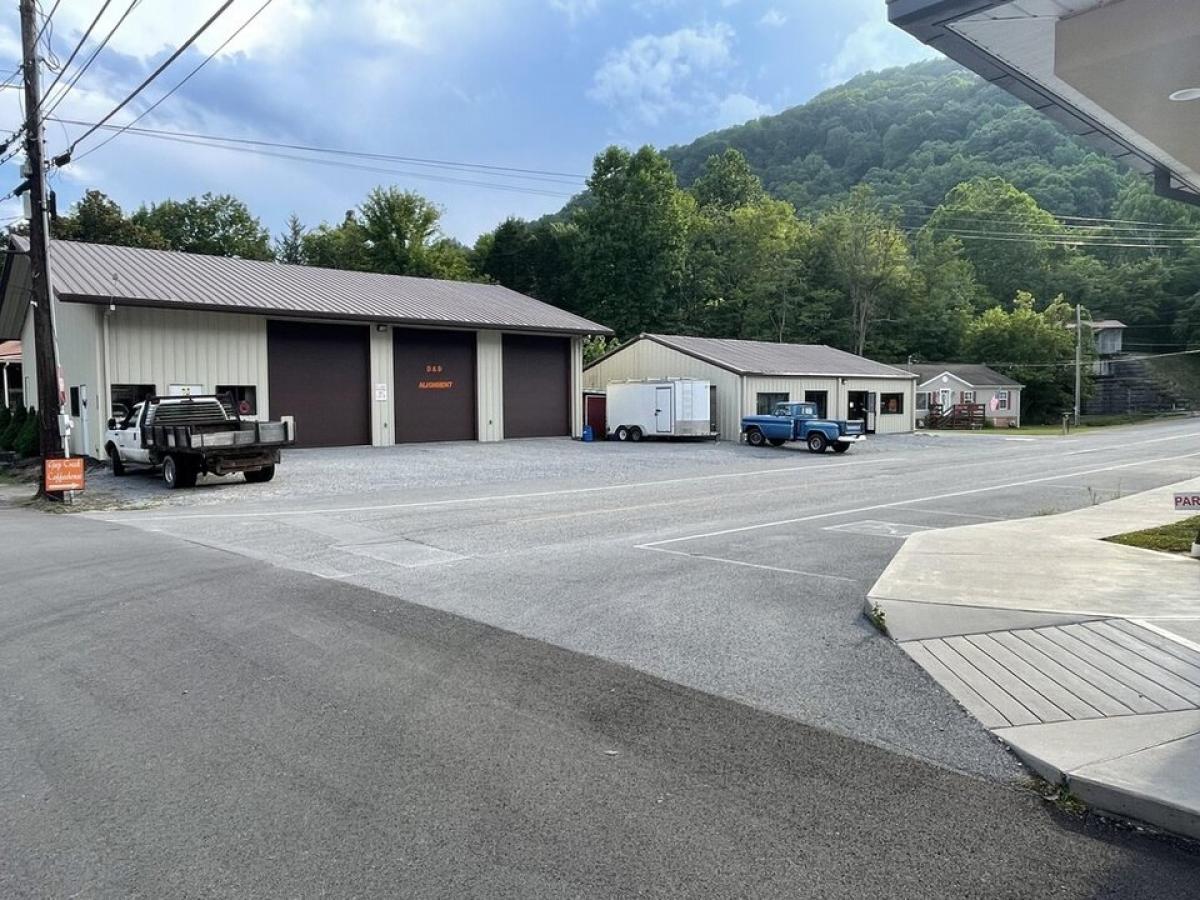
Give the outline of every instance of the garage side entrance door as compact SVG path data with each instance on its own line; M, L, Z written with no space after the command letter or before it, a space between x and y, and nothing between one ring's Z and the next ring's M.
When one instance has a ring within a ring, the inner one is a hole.
M570 352L569 339L565 338L505 334L503 338L503 400L504 434L506 438L570 435Z
M476 336L474 332L442 331L414 329L394 329L395 410L395 441L402 442L472 440L476 438Z
M269 321L267 326L269 406L271 417L292 416L295 421L297 447L340 446L370 444L369 337L367 326L321 324Z

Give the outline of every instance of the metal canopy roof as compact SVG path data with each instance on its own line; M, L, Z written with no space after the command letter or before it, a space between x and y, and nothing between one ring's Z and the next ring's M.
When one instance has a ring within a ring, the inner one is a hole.
M806 377L851 377L913 379L912 374L895 367L880 363L825 345L804 345L733 339L724 339L654 334L642 334L635 340L649 340L741 375L765 375ZM626 344L611 353L618 353L630 344Z
M1190 0L945 0L888 0L889 21L1040 111L1092 146L1138 171L1154 175L1156 192L1173 199L1200 205L1200 150L1194 136L1200 131L1200 102L1173 102L1168 96L1181 88L1200 87L1200 4Z
M919 387L945 374L951 375L972 387L1022 388L1022 384L985 365L979 364L949 363L921 363L904 367L917 376Z
M268 315L280 317L319 318L433 326L579 334L612 334L609 329L571 313L498 285L328 269L178 252L64 241L51 241L51 276L59 301ZM6 265L0 300L0 337L11 337L12 323L23 321L28 292L10 273L17 267ZM27 239L14 237L10 245L20 254L27 250ZM11 254L6 262L28 258ZM9 306L21 306L19 315Z

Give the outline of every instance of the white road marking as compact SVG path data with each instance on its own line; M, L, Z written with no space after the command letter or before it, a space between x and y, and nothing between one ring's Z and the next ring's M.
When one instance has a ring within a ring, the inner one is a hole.
M635 545L639 549L659 549L662 545L760 530L775 527L905 506L938 500L974 495L1104 472L1197 457L1199 452L1107 466L990 486L962 490L923 497L814 514L805 516L732 528Z
M898 510L905 510L923 513L923 514L976 519L990 521L1006 521L1003 517L978 514L971 514L944 510L926 509L910 509L906 507L897 507Z
M636 549L651 549L657 552L697 559L780 573L822 578L854 583L855 579L849 577L825 573L797 570L702 554L691 553L686 551L665 549L657 547L642 546Z
M830 526L826 526L823 530L845 532L871 536L898 538L902 539L919 532L939 529L933 526L929 526L889 522L877 520L864 520L860 521Z

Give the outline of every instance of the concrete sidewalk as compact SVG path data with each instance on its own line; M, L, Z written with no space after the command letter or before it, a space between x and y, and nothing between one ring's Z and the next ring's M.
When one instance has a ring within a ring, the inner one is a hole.
M1064 514L917 533L910 538L868 594L868 609L883 612L889 634L961 704L1044 778L1063 785L1090 805L1200 839L1200 561L1104 542L1101 538L1185 518L1171 508L1174 491L1200 490L1200 478Z

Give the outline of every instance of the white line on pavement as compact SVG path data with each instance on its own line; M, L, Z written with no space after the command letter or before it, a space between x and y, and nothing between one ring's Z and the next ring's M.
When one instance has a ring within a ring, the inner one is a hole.
M1101 467L990 486L974 488L928 496L821 513L770 522L761 523L657 541L636 545L638 549L660 549L663 545L746 532L836 517L904 506L945 499L974 495L1121 469L1196 457L1200 455L1200 451L1186 454Z
M690 558L722 563L780 573L823 578L855 583L855 579L849 577L825 573L797 570L702 554L696 554L685 551L664 549L656 547L642 546L637 549L652 549L658 552Z

